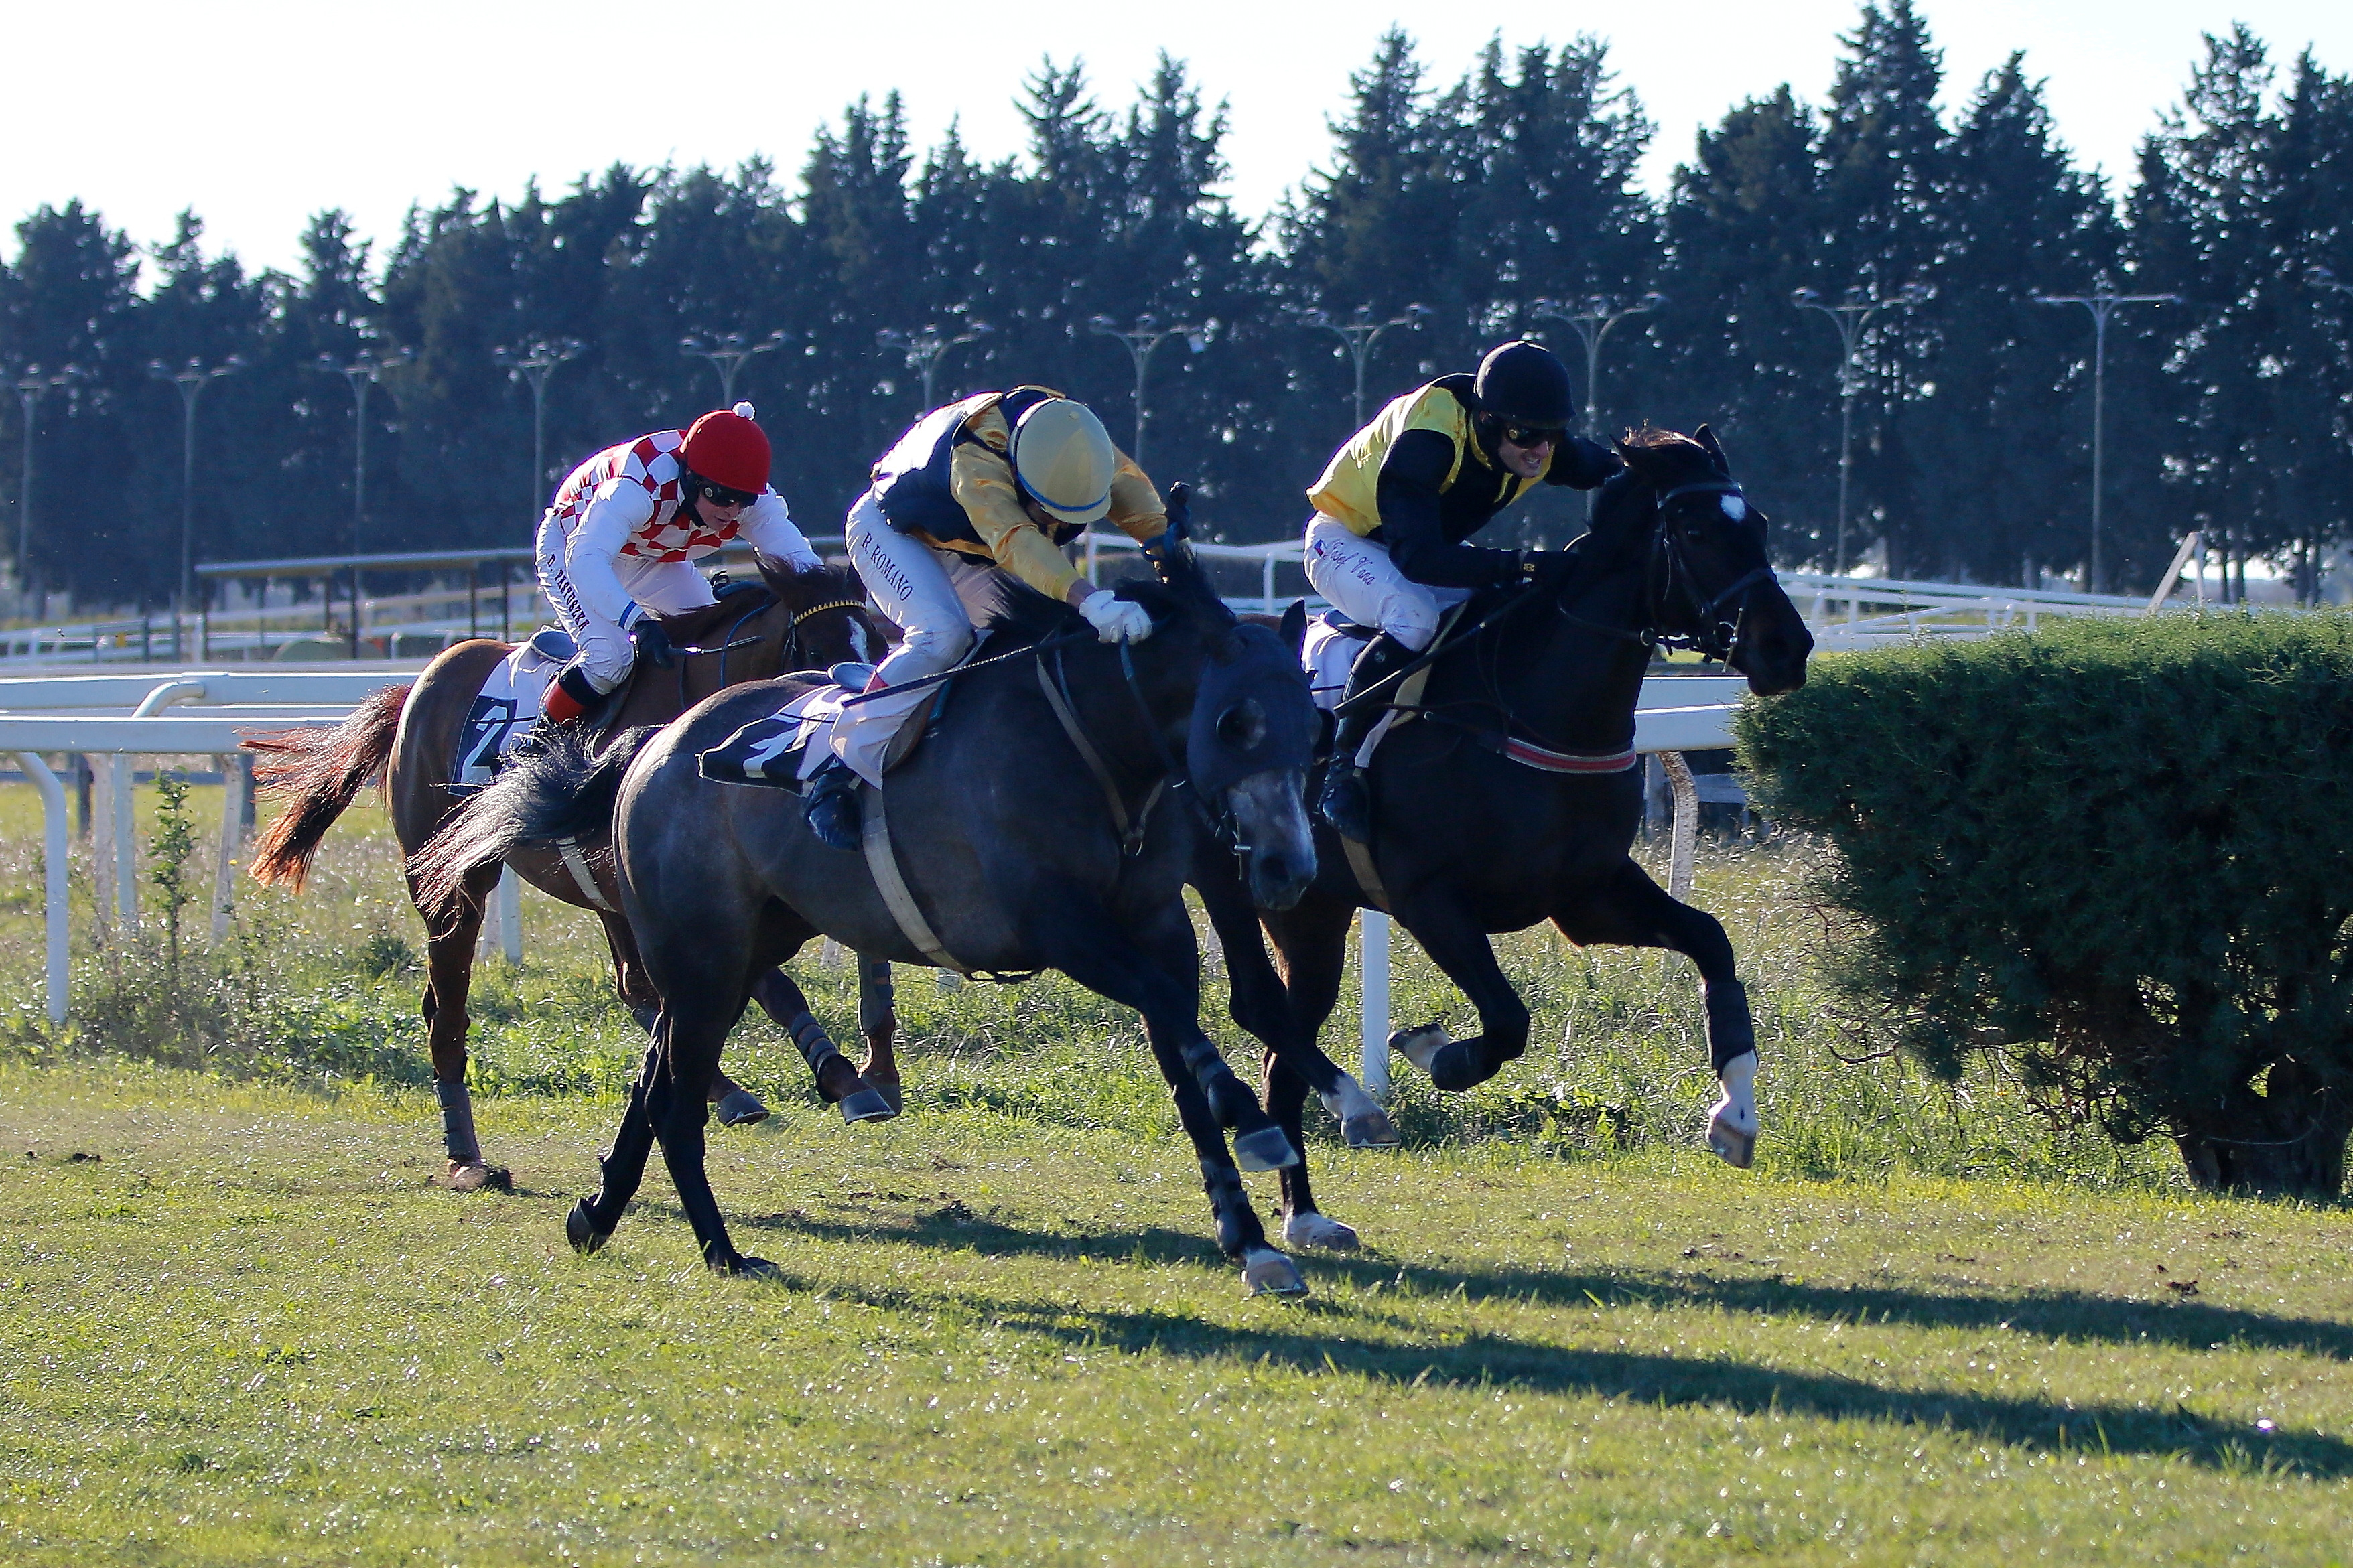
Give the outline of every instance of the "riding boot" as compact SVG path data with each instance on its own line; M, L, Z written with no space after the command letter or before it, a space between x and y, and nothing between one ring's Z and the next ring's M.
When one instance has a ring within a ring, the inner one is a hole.
M1388 709L1380 703L1369 703L1339 717L1317 810L1319 816L1345 837L1360 843L1370 842L1371 805L1368 785L1355 756ZM1356 658L1341 700L1343 704L1375 685L1414 657L1414 651L1384 632L1373 637Z
M861 815L856 795L861 779L837 756L828 758L806 784L803 795L805 820L814 835L826 846L846 852L856 852L860 847Z
M596 691L578 659L566 664L545 688L541 700L541 720L515 742L508 755L517 760L543 750L554 726L575 722L604 700L605 694Z

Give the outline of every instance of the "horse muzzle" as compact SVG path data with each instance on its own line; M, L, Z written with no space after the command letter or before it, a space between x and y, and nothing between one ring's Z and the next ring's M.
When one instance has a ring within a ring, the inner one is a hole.
M1282 910L1296 906L1315 876L1316 861L1312 825L1307 814L1304 795L1305 770L1296 767L1271 769L1249 775L1229 787L1225 796L1237 833L1237 850L1244 858L1253 903L1263 910Z

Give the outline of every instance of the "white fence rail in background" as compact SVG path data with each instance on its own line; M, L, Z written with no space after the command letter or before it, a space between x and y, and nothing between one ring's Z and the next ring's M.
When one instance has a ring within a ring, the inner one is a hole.
M134 753L229 757L213 905L215 940L225 931L249 812L250 770L240 742L253 729L337 724L374 690L415 670L381 667L328 671L191 670L167 676L54 676L0 680L0 752L13 752L43 797L47 1013L54 1023L66 1021L69 974L67 858L71 829L66 792L42 752L94 753L107 762L93 782L94 876L101 929L118 919L127 931L137 926L137 861L131 811L131 760ZM1670 677L1647 679L1637 714L1636 746L1643 752L1676 752L1729 745L1731 717L1746 682L1728 677ZM1377 1093L1388 1084L1388 917L1366 910L1359 933L1363 1079ZM521 961L519 880L509 872L499 883L491 924L509 961ZM1677 768L1673 865L1687 868L1695 809L1684 809L1691 775Z

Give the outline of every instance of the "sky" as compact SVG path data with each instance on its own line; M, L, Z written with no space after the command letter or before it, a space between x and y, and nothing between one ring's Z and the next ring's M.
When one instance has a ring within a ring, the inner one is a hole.
M760 154L794 174L817 129L859 95L902 91L919 150L957 122L970 149L989 160L1021 151L1024 131L1014 99L1042 57L1083 62L1103 103L1124 108L1162 49L1187 63L1207 100L1229 105L1229 196L1244 216L1262 216L1329 153L1328 119L1344 111L1349 79L1393 23L1414 37L1432 83L1451 84L1498 31L1509 47L1595 34L1660 129L1643 178L1661 191L1704 125L1786 81L1813 102L1824 98L1855 0L1678 0L1666 4L1467 6L1458 0L1351 4L1208 0L1160 6L1040 0L1000 6L897 0L891 4L613 4L607 0L408 0L397 6L230 0L12 7L9 79L0 100L0 223L78 197L142 245L168 237L175 213L192 206L206 222L207 251L233 250L251 267L292 268L308 216L339 205L378 244L390 241L412 202L435 203L457 185L512 197L535 174L551 194L611 163L732 166ZM1946 101L1956 106L2014 48L2048 88L2061 134L2083 163L2128 181L2137 142L2181 92L2204 33L2247 22L2284 68L2307 45L2332 71L2353 72L2353 5L2345 0L1918 0L1946 61Z

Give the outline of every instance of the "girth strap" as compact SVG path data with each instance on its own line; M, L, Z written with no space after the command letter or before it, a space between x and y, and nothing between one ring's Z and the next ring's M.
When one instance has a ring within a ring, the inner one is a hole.
M903 934L934 965L969 976L974 970L947 952L919 909L904 879L891 842L882 790L861 784L863 813L861 844L868 868L883 900Z
M1341 839L1350 868L1361 889L1376 908L1386 913L1390 910L1388 896L1377 872L1369 846L1343 836Z
M1121 793L1103 759L1072 710L1060 680L1060 657L1058 650L1054 658L1055 669L1050 674L1046 660L1040 658L1036 665L1039 684L1048 703L1102 790L1120 839L1123 855L1132 858L1140 852L1151 814L1167 786L1166 776L1156 782L1145 799L1140 812L1131 820Z
M595 909L607 912L617 912L612 903L602 894L593 870L589 866L575 837L565 836L554 840L557 849L577 889Z

